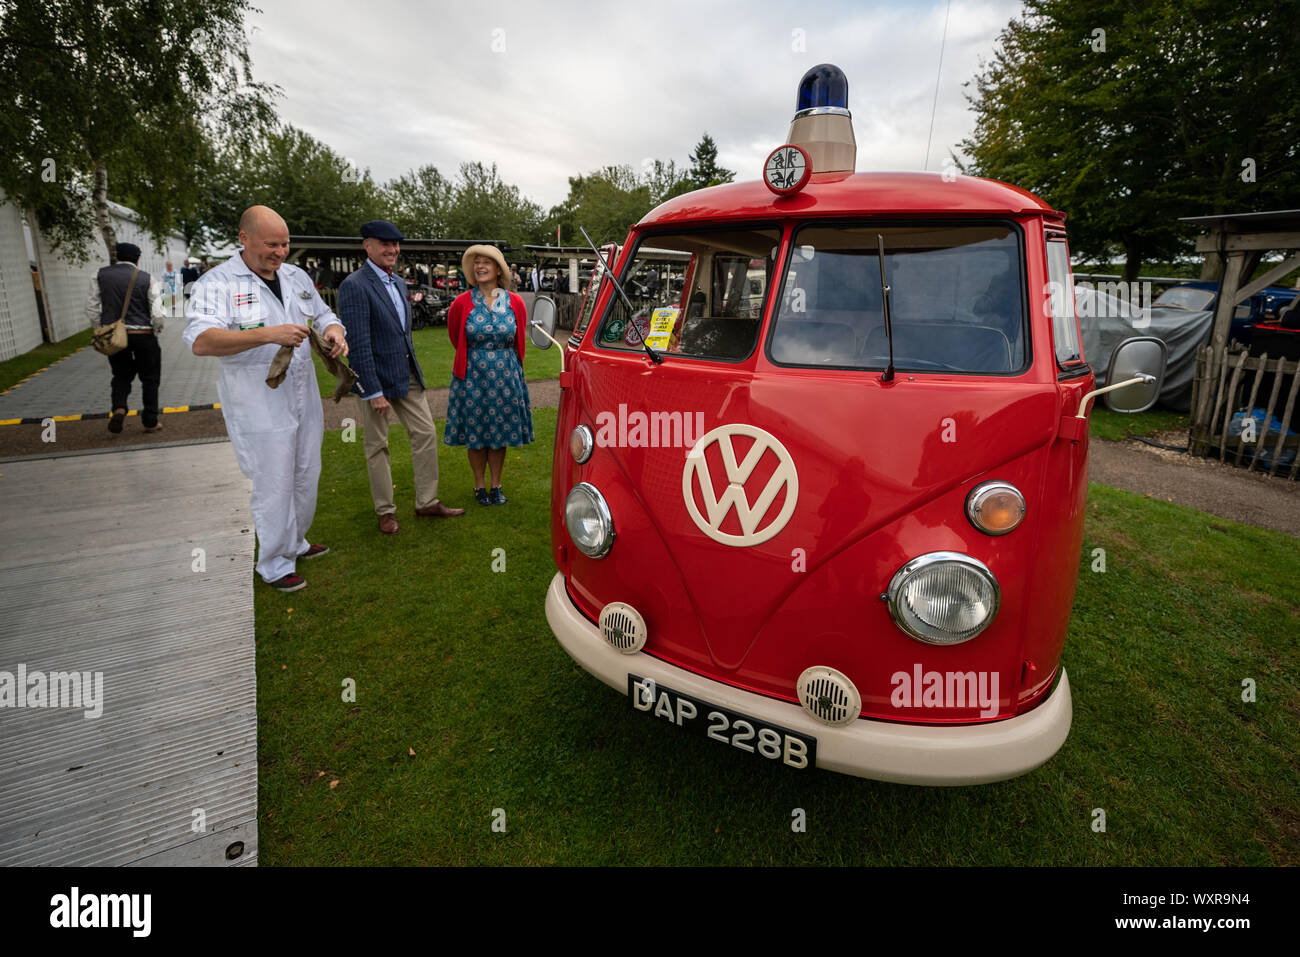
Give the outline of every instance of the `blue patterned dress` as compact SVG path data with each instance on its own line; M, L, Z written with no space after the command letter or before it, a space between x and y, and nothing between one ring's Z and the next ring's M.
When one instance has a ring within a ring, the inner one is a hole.
M477 449L501 448L534 442L534 434L528 389L516 348L516 320L507 295L500 295L490 309L480 290L471 289L472 306L464 328L467 348L466 378L452 376L443 443Z

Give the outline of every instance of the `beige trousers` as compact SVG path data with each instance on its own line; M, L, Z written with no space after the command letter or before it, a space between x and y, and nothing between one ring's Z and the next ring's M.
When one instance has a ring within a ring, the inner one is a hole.
M359 416L364 432L364 446L370 487L377 515L390 515L396 512L387 437L393 413L406 430L410 440L416 495L415 506L419 509L431 507L438 500L438 447L435 422L428 405L424 390L413 376L407 396L389 400L392 412L379 414L372 409L369 401L358 398Z

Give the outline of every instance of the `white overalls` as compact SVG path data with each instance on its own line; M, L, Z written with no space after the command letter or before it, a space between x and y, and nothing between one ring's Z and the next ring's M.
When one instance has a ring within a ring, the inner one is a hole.
M259 548L256 572L269 583L295 572L296 558L310 548L306 535L314 517L321 464L323 412L309 341L305 340L296 348L284 381L274 391L265 384L269 366L280 346L271 343L222 358L218 389L222 412L240 469L252 481L251 508ZM238 254L200 277L187 304L184 340L192 349L195 339L207 329L235 330L283 324L314 325L318 333L340 322L317 293L311 278L298 267L283 263L278 270L282 298L278 300Z

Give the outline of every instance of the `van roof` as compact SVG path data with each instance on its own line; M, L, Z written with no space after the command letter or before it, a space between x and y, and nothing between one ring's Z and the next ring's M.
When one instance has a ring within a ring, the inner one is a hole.
M1026 214L1064 220L1065 214L1055 210L1029 191L1001 182L962 175L947 181L939 172L895 172L825 173L812 175L806 188L790 197L777 197L759 180L715 186L676 196L650 211L637 224L637 228L704 220L722 221L819 216L921 214Z

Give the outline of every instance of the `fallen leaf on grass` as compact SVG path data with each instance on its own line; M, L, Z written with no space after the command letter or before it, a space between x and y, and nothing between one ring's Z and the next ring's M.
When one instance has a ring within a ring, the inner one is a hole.
M329 785L330 789L335 789L339 783L339 779L335 779L330 781Z
M415 752L413 749L408 747L409 755L411 756L415 756Z

